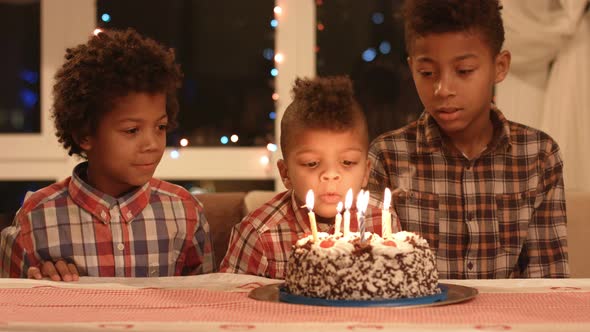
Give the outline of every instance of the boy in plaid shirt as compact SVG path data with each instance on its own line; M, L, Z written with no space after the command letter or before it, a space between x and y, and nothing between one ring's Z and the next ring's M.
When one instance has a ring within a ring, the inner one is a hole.
M281 121L281 136L280 141L283 157L277 164L283 183L288 190L279 194L259 208L248 215L233 228L228 249L220 268L220 272L244 273L280 279L285 278L285 270L291 249L298 239L311 232L305 204L306 193L311 188L315 195L314 211L317 217L318 231L332 233L334 229L334 218L337 213L337 204L345 199L346 193L351 187L355 196L367 183L369 167L367 156L368 146L368 134L367 125L363 112L353 96L352 82L346 77L327 77L311 79L297 79L293 88L294 100L287 108ZM366 231L381 233L381 210L373 205L371 200L367 213ZM351 210L351 231L357 231L356 208Z
M383 134L373 142L370 149L371 171L369 185L370 190L380 190L386 186L405 189L394 203L403 230L416 232L427 239L437 256L437 266L440 278L482 278L569 277L566 235L566 212L564 198L563 167L558 145L546 133L507 120L492 102L494 85L504 79L509 70L510 53L502 48L504 33L499 3L495 0L408 0L405 5L405 30L409 64L417 90L426 111L419 119L403 128Z
M185 189L152 177L165 149L167 130L175 125L178 108L176 90L180 85L182 74L174 59L174 53L152 40L141 36L132 30L99 32L86 43L67 50L65 63L55 76L53 115L59 140L70 155L75 154L88 160L76 166L71 177L35 192L27 198L15 217L13 225L2 231L0 246L0 276L5 277L26 277L40 279L46 275L53 280L73 281L82 275L98 277L147 277L170 276L212 272L213 268L209 229L201 204Z

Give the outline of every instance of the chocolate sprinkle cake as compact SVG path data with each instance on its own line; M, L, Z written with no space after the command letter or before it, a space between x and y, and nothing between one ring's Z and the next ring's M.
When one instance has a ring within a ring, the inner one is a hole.
M362 244L358 233L353 233L346 237L319 232L319 240L314 244L311 236L300 239L293 248L287 267L285 283L288 291L293 294L310 297L338 300L367 300L409 298L431 295L441 292L438 288L438 274L435 263L435 257L429 248L427 241L414 233L406 232L394 233L391 238L383 239L378 235L365 232L365 240Z

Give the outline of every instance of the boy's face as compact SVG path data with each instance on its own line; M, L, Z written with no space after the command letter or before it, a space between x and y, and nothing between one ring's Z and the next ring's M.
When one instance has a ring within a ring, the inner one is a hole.
M310 188L314 191L315 197L314 212L321 217L331 218L337 214L336 206L341 200L344 204L346 192L352 187L355 196L362 187L366 185L368 180L369 164L366 144L358 130L336 131L321 129L303 129L294 133L288 145L288 150L284 160L279 160L277 164L285 187L293 190L299 204L304 205L307 192Z
M449 33L435 33L419 38L415 41L408 61L418 93L426 111L433 117L444 132L450 135L465 133L476 133L489 125L489 113L492 94L494 84L501 82L505 77L508 71L510 62L510 55L506 50L493 57L490 48L480 33L451 32Z
M87 155L89 163L88 176L89 183L97 189L116 198L136 187L143 185L151 179L162 156L166 145L166 131L167 125L166 100L165 94L132 93L124 97L117 99L112 110L104 114L97 126L96 132L82 139L80 145Z

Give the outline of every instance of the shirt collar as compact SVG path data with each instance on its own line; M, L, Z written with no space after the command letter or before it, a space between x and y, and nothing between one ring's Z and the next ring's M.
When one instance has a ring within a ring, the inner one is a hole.
M123 222L130 222L148 205L151 192L150 181L142 186L118 198L113 197L94 188L85 181L88 164L88 162L82 162L74 168L71 180L68 186L69 193L72 199L77 205L91 214L99 220L106 224L111 221L111 216L110 211L114 206L118 205L121 213L120 217Z
M417 144L416 148L418 153L430 153L442 149L444 140L440 128L432 116L426 112L424 112L417 121L417 131L416 138ZM509 122L498 108L492 102L490 109L490 117L494 126L494 134L492 140L489 145L491 151L501 148L508 149L511 145L510 126Z

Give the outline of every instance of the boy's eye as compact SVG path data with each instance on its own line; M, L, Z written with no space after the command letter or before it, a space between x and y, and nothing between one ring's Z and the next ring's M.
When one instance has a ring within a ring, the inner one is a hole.
M312 162L303 163L305 164L303 165L309 168L314 168L318 166L319 164L319 162L314 161Z
M458 74L463 76L471 74L474 70L475 69L458 69L457 72L460 73Z
M358 163L353 161L347 160L345 160L342 162L344 166L352 166L357 164Z
M166 124L160 124L158 127L159 130L166 131L168 127L168 125Z
M124 130L125 133L130 134L135 134L140 130L137 128L132 128Z
M423 77L430 77L434 74L430 71L422 70L419 70L418 73Z

